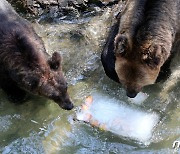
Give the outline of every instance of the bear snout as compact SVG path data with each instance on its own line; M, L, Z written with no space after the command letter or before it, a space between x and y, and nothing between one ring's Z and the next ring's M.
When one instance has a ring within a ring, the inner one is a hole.
M62 97L60 97L54 101L63 109L68 110L74 109L73 108L74 106L72 102L69 97L69 95Z
M137 97L135 96L140 92L135 91L137 90L134 90L130 89L132 90L128 89L126 91L126 95L131 98Z
M62 106L61 107L66 110L70 110L74 108L74 106L72 102L67 102L69 103L64 102L66 103Z

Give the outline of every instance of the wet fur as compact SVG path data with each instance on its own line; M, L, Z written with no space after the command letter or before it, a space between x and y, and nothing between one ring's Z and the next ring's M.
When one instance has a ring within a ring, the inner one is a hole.
M162 76L164 77L167 76L170 71L170 62L173 54L172 49L174 43L179 39L180 25L180 0L175 1L171 0L158 0L160 1L152 0L141 0L137 1L129 0L124 11L119 15L116 22L112 27L108 38L103 50L101 57L102 63L106 74L112 79L117 82L121 82L129 93L138 93L142 88L142 87L153 83Z
M0 86L7 94L10 99L15 102L19 102L23 101L25 97L27 92L46 97L53 100L63 108L66 109L71 109L73 106L70 100L69 96L67 92L67 84L62 72L61 67L61 58L59 54L55 52L51 57L47 54L42 40L36 33L30 23L24 19L19 16L13 9L7 1L1 0L0 5L0 60Z

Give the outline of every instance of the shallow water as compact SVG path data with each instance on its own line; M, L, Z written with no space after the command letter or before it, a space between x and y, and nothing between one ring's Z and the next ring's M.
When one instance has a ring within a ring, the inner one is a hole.
M169 79L163 82L144 88L143 92L147 93L150 96L140 105L131 103L126 96L123 88L109 79L104 72L100 60L101 51L111 23L111 13L108 8L104 14L93 17L89 20L82 20L79 22L62 22L58 24L34 23L35 29L43 39L48 52L51 53L54 51L60 52L63 58L63 69L69 84L69 93L76 107L71 111L65 111L61 109L53 102L46 99L31 95L31 99L25 103L20 105L15 105L8 101L4 93L0 91L0 152L4 154L9 153L48 153L73 154L75 153L80 154L89 153L87 154L104 153L131 153L135 154L144 153L180 153L180 151L173 149L172 145L175 140L180 141L180 97L179 93L180 89L180 84L179 80L180 76L179 55L175 56L172 68L172 74ZM85 98L94 93L103 93L109 97L117 99L123 102L130 107L149 112L156 112L160 117L160 122L154 128L154 132L150 140L148 145L116 135L110 132L104 131L85 123L73 120L78 106L82 104Z

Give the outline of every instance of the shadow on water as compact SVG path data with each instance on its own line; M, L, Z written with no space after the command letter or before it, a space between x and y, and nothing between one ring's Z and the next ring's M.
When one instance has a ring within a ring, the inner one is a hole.
M39 24L38 22L34 24L35 29L43 39L48 53L51 53L55 51L60 52L63 58L63 69L69 84L69 93L76 107L82 104L87 96L97 92L103 93L112 98L115 98L122 101L130 107L150 111L154 111L161 116L161 120L155 128L149 145L144 145L135 141L118 136L91 126L82 122L73 121L77 108L69 112L60 109L58 105L51 101L39 97L33 96L24 104L16 105L8 101L5 95L0 91L0 152L4 154L9 153L68 153L87 154L102 153L131 153L135 154L144 153L171 153L175 152L172 145L175 140L180 140L180 121L179 117L180 111L180 98L179 94L180 88L179 76L180 72L179 65L179 55L176 57L172 66L172 74L165 82L161 82L151 86L146 87L143 92L147 93L149 96L146 101L139 105L130 103L127 98L124 90L122 86L110 80L105 74L101 64L100 57L101 51L111 23L112 12L108 8L102 15L96 16L87 21L78 23L47 23Z

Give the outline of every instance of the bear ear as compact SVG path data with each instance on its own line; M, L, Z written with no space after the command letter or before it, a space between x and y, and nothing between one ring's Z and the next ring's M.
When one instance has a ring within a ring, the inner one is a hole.
M160 47L162 46L156 45L151 45L147 51L143 54L142 59L147 65L153 68L158 67L156 66L160 65L161 61L161 53L164 52L164 48Z
M143 62L147 64L149 67L154 68L155 68L160 64L161 58L156 56L151 56L147 54L143 54L142 58Z
M128 48L128 40L126 36L121 35L117 35L114 42L114 46L115 54L117 55L121 55L121 56L125 55L126 52Z
M51 69L56 71L57 70L61 69L61 56L58 52L54 52L52 55L52 56L48 61L48 63Z

